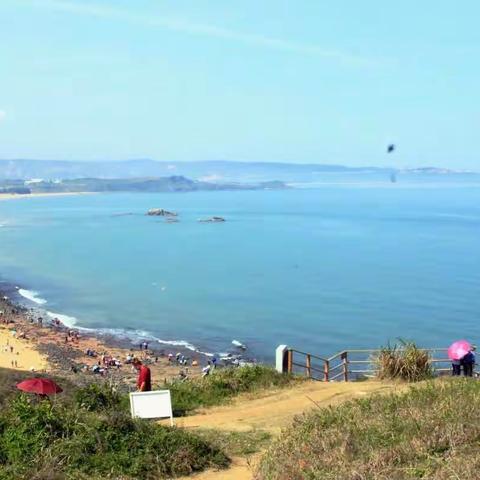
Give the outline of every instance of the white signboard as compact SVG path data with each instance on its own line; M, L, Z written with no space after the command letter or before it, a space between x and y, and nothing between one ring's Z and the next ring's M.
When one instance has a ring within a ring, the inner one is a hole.
M173 416L170 391L168 390L157 390L159 391L141 392L134 392L130 393L130 401L132 417L147 418L171 418L171 424L173 427Z

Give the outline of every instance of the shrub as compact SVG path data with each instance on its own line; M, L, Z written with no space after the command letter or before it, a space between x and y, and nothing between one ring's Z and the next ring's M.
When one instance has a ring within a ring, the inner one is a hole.
M442 480L462 478L477 478L480 465L480 423L478 419L478 407L480 403L480 383L469 379L454 379L446 378L433 381L411 388L404 394L379 395L346 403L339 406L315 410L298 418L269 449L262 459L256 474L256 480L303 480L308 479L337 480L410 480L417 479Z
M432 377L432 372L429 353L424 350L418 348L414 342L407 342L400 339L400 346L396 345L392 346L388 345L380 350L377 356L373 359L377 369L377 376L381 379L398 379L410 382L415 382Z
M185 431L163 426L144 420L132 419L129 413L114 403L102 404L98 411L89 411L75 404L64 404L58 401L51 403L47 400L40 401L22 394L16 397L0 414L0 479L68 478L73 479L115 478L132 479L158 479L184 475L211 467L226 467L229 461L224 453L196 435ZM93 388L89 388L84 398L105 399ZM98 408L96 401L88 405Z
M119 393L115 386L111 384L91 384L85 387L77 389L74 394L76 405L89 411L99 411L109 409L119 408L124 410L128 410L128 397Z

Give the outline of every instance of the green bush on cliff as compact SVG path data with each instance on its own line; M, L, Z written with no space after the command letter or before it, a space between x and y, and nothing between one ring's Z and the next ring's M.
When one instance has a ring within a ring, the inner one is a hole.
M91 412L72 403L64 404L57 400L51 403L47 400L40 401L21 393L7 404L0 414L0 479L98 479L102 478L143 479L158 479L184 475L211 467L226 467L229 461L224 453L192 433L137 419L133 420L125 409L106 406L100 411Z
M74 392L74 398L78 407L91 411L102 411L110 409L120 409L126 411L129 409L129 399L127 395L121 394L115 386L110 384L91 384L85 387L79 388Z

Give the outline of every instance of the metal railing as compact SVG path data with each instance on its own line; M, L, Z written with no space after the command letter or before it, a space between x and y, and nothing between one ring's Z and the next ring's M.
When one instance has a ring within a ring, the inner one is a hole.
M359 349L343 350L328 358L304 352L291 348L287 349L287 369L288 373L303 373L309 378L324 381L347 381L355 379L374 377L378 371L376 367L375 358L382 351L378 349L367 349L363 350ZM447 356L447 348L431 348L421 350L429 353L429 361L434 375L440 375L451 371L451 361Z

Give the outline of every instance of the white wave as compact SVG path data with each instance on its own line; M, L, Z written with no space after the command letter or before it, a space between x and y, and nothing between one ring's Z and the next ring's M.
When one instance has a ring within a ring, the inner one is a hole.
M208 357L213 357L214 353L202 351L194 345L184 340L164 340L156 337L147 331L138 329L134 330L115 328L98 328L82 327L77 325L78 319L72 316L60 313L50 311L37 307L37 314L47 315L51 319L58 319L65 327L91 333L95 335L109 335L122 338L129 341L133 344L145 340L175 347L183 348ZM15 287L21 296L38 305L45 305L48 301L38 296L38 292Z
M73 328L76 323L77 323L77 319L74 317L63 314L48 311L46 312L49 317L53 319L57 319L61 321L63 325L67 326L65 327Z
M196 349L193 345L186 341L180 340L173 340L171 341L159 339L157 341L160 343L175 346L179 346L187 348L191 350L196 350Z
M81 327L77 325L78 319L75 317L51 311L39 310L44 312L50 319L58 319L66 327L102 335L111 335L127 339L134 343L145 339L174 347L184 348L212 358L214 354L210 352L203 352L194 345L184 340L165 340L155 337L149 332L142 330L128 330L113 328L95 328ZM17 287L18 293L22 296L30 301L39 305L45 305L48 301L38 296L38 292L19 288Z
M39 305L43 305L47 303L47 300L44 299L38 296L38 292L26 290L27 289L21 289L21 288L17 290L19 294L30 301L35 303Z
M137 329L138 330L133 330L114 328L82 328L76 327L76 328L90 331L96 334L113 336L128 340L133 344L137 344L146 340L152 342L157 342L164 345L168 345L172 347L178 347L186 349L205 356L212 357L215 355L210 352L206 352L202 351L192 344L184 340L164 340L154 336L148 331Z
M212 357L215 355L212 353L208 352L204 352L200 350L189 342L182 340L168 340L156 339L159 343L167 345L175 346L179 346L180 347L185 348L194 352L202 354L206 356Z

